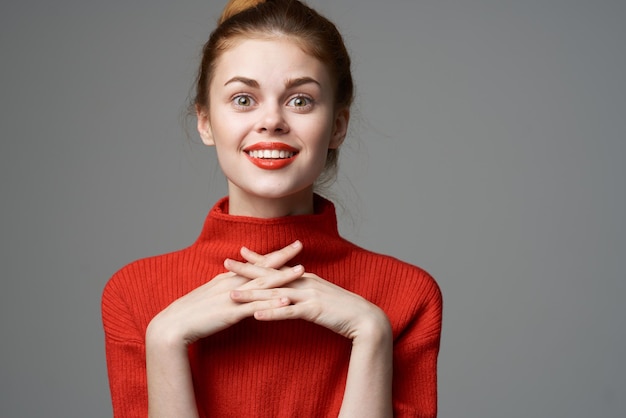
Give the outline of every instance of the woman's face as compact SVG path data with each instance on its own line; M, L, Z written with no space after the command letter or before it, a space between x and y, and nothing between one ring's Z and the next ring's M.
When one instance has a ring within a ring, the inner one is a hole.
M349 115L348 109L336 111L333 103L334 94L332 82L326 66L319 60L303 51L296 43L285 38L267 39L243 39L235 43L219 57L209 89L209 110L198 112L198 130L206 145L215 145L220 165L229 182L230 197L278 198L293 197L303 193L310 194L314 183L324 168L328 149L337 148L345 137Z

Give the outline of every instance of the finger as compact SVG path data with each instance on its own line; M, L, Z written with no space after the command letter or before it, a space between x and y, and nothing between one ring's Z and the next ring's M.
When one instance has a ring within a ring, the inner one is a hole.
M288 294L288 293L293 290L285 288L274 288L270 289L257 289L253 290L239 289L233 290L229 293L232 300L238 303L247 303L256 301L281 299L282 298L292 301Z
M268 311L269 310L278 309L282 307L287 306L292 302L287 298L277 298L279 299L274 299L259 301L250 302L250 303L241 304L237 311L239 311L238 315L239 317L237 322L246 317L254 316L256 312Z
M237 289L230 292L230 296L231 300L237 303L250 303L258 301L282 300L289 301L290 304L293 302L284 291L286 289L272 289L250 290L241 290Z
M300 278L304 272L303 266L299 265L290 268L279 270L272 269L269 271L263 268L249 264L240 263L240 264L236 266L238 274L252 279L235 290L265 289L278 288ZM251 273L254 268L263 270L263 275L255 277ZM243 271L247 271L244 275Z
M243 246L240 252L243 258L247 261L258 266L264 267L275 268L277 269L284 266L287 262L293 258L301 251L303 247L301 242L298 240L279 250L263 255L257 253Z
M268 267L261 266L247 262L241 262L236 260L230 259L226 259L224 262L224 266L230 273L252 279L273 274L281 270Z
M236 275L245 277L249 279L254 279L258 277L269 275L279 270L274 269L255 265L250 263L242 262L236 260L230 259L226 259L224 262L224 267L229 270L229 272Z
M299 305L282 305L284 306L273 307L268 309L258 310L254 312L254 318L261 321L278 321L282 320L302 318L303 311L302 313Z

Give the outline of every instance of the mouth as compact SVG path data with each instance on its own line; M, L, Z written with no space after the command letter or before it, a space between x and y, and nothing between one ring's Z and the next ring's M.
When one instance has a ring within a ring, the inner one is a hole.
M298 150L282 142L261 142L248 147L243 150L251 162L261 169L276 170L285 167L294 161L299 152Z
M252 158L267 159L282 159L289 158L293 157L296 153L291 151L279 150L274 149L274 150L265 149L263 150L253 150L247 151L248 156Z

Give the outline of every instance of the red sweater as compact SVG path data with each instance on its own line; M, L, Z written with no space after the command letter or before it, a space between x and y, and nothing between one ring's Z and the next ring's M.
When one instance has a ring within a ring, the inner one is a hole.
M225 258L241 259L239 252L242 245L263 254L282 248L297 239L303 243L303 250L292 262L302 264L309 271L367 299L385 311L392 325L394 340L393 401L395 417L435 417L437 405L437 357L440 339L442 302L438 285L425 271L390 257L369 252L341 238L338 233L333 203L316 196L316 214L264 219L228 215L228 198L221 199L209 213L200 236L194 244L183 250L134 262L119 270L107 284L103 292L102 309L109 380L115 417L147 417L147 401L144 335L150 320L173 301L224 271L223 262ZM262 322L249 318L234 326L191 345L189 351L198 408L202 417L336 417L341 405L351 348L349 340L322 327L302 320Z

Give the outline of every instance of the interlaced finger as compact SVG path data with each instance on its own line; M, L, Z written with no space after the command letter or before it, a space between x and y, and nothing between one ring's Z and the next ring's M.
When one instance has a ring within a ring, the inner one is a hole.
M225 265L228 270L251 280L237 289L267 289L281 287L301 277L304 272L303 266L299 265L289 268L279 270L258 266L248 263L243 263L232 260L226 260Z
M291 244L279 250L263 255L257 253L243 246L240 252L243 258L250 263L262 267L267 267L277 269L283 267L286 263L297 255L303 248L301 241L296 241Z

